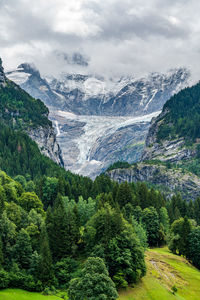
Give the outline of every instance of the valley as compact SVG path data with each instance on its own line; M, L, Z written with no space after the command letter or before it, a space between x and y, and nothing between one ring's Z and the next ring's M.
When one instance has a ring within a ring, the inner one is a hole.
M77 115L63 111L56 111L50 108L50 118L55 126L55 130L57 131L57 140L62 150L62 155L64 162L65 168L82 175L89 176L94 179L98 174L106 170L108 166L118 160L127 161L131 163L140 159L144 143L144 139L147 134L151 119L159 114L159 112L157 112L139 117L116 117Z

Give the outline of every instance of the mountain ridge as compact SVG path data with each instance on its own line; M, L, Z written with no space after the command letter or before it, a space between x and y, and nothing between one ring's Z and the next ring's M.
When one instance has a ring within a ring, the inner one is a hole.
M200 83L184 89L169 99L164 106L160 115L152 119L145 143L145 147L141 158L141 162L126 169L108 171L108 175L115 181L133 181L144 180L152 184L157 184L161 186L169 186L173 194L179 190L186 199L194 198L194 195L198 196L200 187L199 176L200 175L199 168L200 133L199 129L200 109ZM176 178L176 182L173 180Z
M37 100L33 98L26 92L13 82L6 77L2 65L2 61L0 61L0 78L1 82L0 87L0 97L1 101L0 106L1 121L6 125L15 130L21 130L28 134L38 145L42 153L51 158L55 162L62 166L63 166L63 162L60 148L56 140L56 136L54 130L52 126L52 122L48 118L49 111L48 109L41 100Z
M147 77L141 78L136 78L132 76L123 77L119 78L115 77L107 79L105 77L96 75L94 76L89 74L85 75L81 74L63 74L57 78L51 77L45 78L41 76L39 71L32 65L25 63L18 66L16 70L7 72L7 76L12 80L17 82L34 97L42 99L48 107L52 105L60 109L80 115L93 115L116 116L137 116L151 113L155 111L159 111L170 97L188 84L188 80L190 76L190 72L185 68L172 69L167 74L155 73L150 73Z
M26 64L21 64L18 69L7 73L8 77L16 82L34 97L39 98L50 108L50 117L57 133L57 139L61 147L66 169L94 178L102 172L106 170L108 166L118 160L127 160L130 164L140 159L149 125L150 119L150 110L153 115L157 115L158 111L169 97L183 86L187 85L187 81L190 75L188 70L183 68L172 70L166 74L151 73L147 78L138 79L132 76L126 77L105 79L105 77L80 74L63 74L58 78L43 78L35 66ZM128 123L124 122L128 119Z

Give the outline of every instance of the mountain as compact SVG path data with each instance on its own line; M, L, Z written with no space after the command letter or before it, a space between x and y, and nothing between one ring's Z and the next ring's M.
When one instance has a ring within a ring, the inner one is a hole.
M54 106L58 109L70 112L79 115L93 115L116 116L139 116L161 110L165 102L174 94L187 85L187 81L190 76L190 72L184 68L174 69L165 74L153 73L144 78L127 77L115 78L117 77L109 78L98 76L75 74L63 74L57 78L50 77L46 79L42 78L38 70L32 65L25 63L18 66L17 70L7 72L7 76L36 98L42 99L47 106Z
M39 146L39 147L44 154L49 157L57 163L63 166L63 163L60 148L56 140L56 137L52 123L48 118L49 113L48 108L44 105L42 101L34 99L17 85L13 82L7 79L4 73L4 70L2 66L2 61L0 61L0 119L1 123L5 126L9 126L12 130L18 130L26 132Z
M200 82L192 87L184 89L176 95L175 95L164 105L163 110L160 116L153 120L146 141L146 147L143 156L143 160L156 159L163 161L177 162L190 159L198 155L200 132Z
M165 103L172 95L187 85L187 81L190 75L188 70L183 68L172 70L166 74L153 73L145 78L138 79L133 77L109 78L98 76L75 74L63 74L58 78L42 78L39 71L32 65L26 64L21 64L16 70L7 72L7 76L13 80L34 97L39 98L49 107L50 112L49 116L53 123L57 131L57 139L62 150L62 154L66 169L69 169L74 172L94 178L103 171L111 164L119 160L131 162L138 161L141 157L145 139L150 124L151 118L157 116Z
M41 99L46 105L54 105L56 102L57 97L56 96L53 92L45 79L41 77L40 73L33 64L24 63L20 65L19 65L17 69L14 71L6 72L6 76L17 84L28 93L33 97L37 99Z
M119 181L134 181L143 180L157 185L169 187L172 192L179 191L188 199L193 199L199 194L200 190L200 134L200 83L184 89L169 99L164 106L161 114L152 120L151 125L146 140L145 148L141 159L142 162L125 170L113 170L108 173L112 179Z
M6 80L4 72L4 69L2 65L2 61L0 57L0 86L5 86L6 82L5 83Z

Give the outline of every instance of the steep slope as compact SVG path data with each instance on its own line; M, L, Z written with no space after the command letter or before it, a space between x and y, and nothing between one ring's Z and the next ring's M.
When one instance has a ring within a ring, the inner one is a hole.
M5 86L5 78L4 69L2 65L2 61L0 57L0 86Z
M13 71L9 72L6 73L6 76L17 84L28 93L33 97L37 99L41 99L47 106L53 105L57 105L56 100L60 100L53 92L50 87L48 83L45 79L41 77L40 73L33 64L24 63L20 65L19 65L17 69Z
M146 147L143 156L143 160L148 159L158 159L164 161L170 161L177 162L184 159L189 159L197 155L200 135L200 82L194 86L183 90L173 97L164 105L163 110L160 116L153 120L146 141Z
M172 192L179 191L188 199L193 199L199 195L200 184L199 180L200 170L199 164L200 136L200 85L199 83L194 86L183 90L174 96L165 104L162 112L158 117L153 119L147 136L145 149L141 159L143 162L126 170L112 170L109 174L114 180L121 181L134 181L143 180L155 184L168 187ZM193 175L189 172L195 173Z
M170 71L166 74L159 74L155 73L151 74L145 78L138 79L133 77L111 78L107 78L100 76L96 76L76 74L63 74L58 78L42 78L39 72L33 65L25 64L21 64L16 70L8 72L7 76L19 84L33 96L41 99L50 108L50 119L52 120L57 132L57 139L60 145L66 169L69 169L80 174L89 176L93 178L102 172L112 163L119 160L127 161L131 163L140 160L151 118L158 115L159 111L170 96L186 85L190 74L187 70L182 68Z
M53 129L52 124L48 117L49 112L47 107L39 100L33 98L13 82L7 79L2 66L2 62L0 62L0 121L4 124L15 130L22 130L26 132L39 146L42 152L56 162L61 165L63 165L60 148L56 140L56 136Z
M200 290L198 282L200 278L200 272L186 261L183 257L176 256L168 251L167 248L157 248L146 251L147 274L141 281L140 283L133 288L129 288L128 290L121 291L120 294L119 300L132 300L130 299L139 300L143 299L150 300L177 300L175 299L189 300L187 299L194 300L199 299L200 295ZM177 292L173 292L172 289L173 285L177 288Z
M175 69L165 74L153 73L144 78L127 77L115 78L117 77L109 78L98 76L75 74L63 74L58 78L49 78L45 79L41 78L39 71L33 66L25 63L20 65L16 70L7 73L8 77L17 83L34 97L42 99L48 107L52 105L59 109L74 113L80 115L93 115L116 116L139 116L161 110L164 104L172 95L180 90L187 85L187 81L190 75L189 71L183 68Z

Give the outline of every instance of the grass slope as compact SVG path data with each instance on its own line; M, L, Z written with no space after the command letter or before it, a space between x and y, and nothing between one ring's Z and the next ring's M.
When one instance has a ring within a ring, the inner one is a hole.
M0 291L0 300L58 300L63 298L59 297L59 293L57 296L48 296L37 293L29 292L18 289L7 289ZM60 295L61 295L65 293L61 293Z
M157 249L152 249L146 252L146 261L148 269L147 274L142 280L142 281L133 288L120 292L119 300L169 300L173 299L184 300L200 300L200 271L195 268L182 257L176 256L169 252L167 248L159 248ZM15 289L0 290L0 300L55 300L62 299L57 296L46 296L36 293L31 293ZM174 296L171 289L175 285L178 290Z
M134 288L129 288L129 290L120 292L120 300L140 300L144 299L159 300L168 300L172 299L189 300L200 300L200 271L195 268L190 264L182 257L176 256L169 252L167 248L162 248L160 249L152 249L146 252L146 261L148 269L147 274L138 285ZM175 285L178 290L173 296L171 288Z

